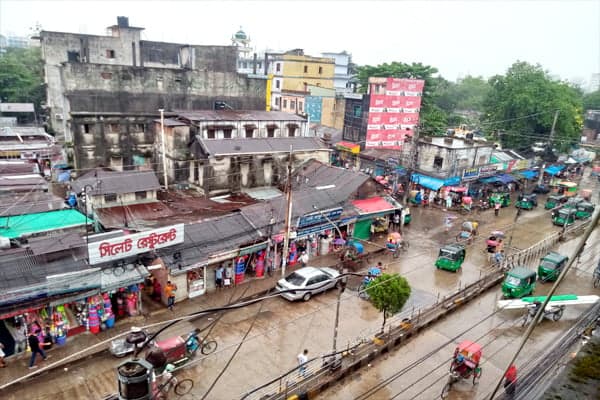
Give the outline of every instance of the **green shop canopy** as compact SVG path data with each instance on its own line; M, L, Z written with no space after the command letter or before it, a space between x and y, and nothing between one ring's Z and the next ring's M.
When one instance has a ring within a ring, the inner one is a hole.
M0 217L0 236L11 239L26 235L68 228L71 227L82 226L86 224L86 216L74 209L60 210L36 213L13 216L5 217ZM93 222L88 218L88 224Z

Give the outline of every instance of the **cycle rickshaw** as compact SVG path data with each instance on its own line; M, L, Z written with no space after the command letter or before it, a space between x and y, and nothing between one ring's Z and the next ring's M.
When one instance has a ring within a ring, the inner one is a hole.
M449 374L449 378L442 391L441 398L445 399L448 395L452 387L452 385L462 379L472 379L473 385L477 384L483 371L479 365L482 354L482 348L479 344L469 341L462 341L456 348L453 356L453 360L450 366Z

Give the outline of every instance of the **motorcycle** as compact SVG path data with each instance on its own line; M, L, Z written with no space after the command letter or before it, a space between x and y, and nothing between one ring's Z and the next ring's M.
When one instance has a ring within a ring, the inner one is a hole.
M553 321L557 321L561 318L565 308L564 304L559 306L550 306L545 309L542 316L538 322L538 323L542 321L542 319L546 318ZM526 326L528 323L534 319L536 314L541 306L541 302L536 302L529 306L527 312L524 317L523 321L522 326Z

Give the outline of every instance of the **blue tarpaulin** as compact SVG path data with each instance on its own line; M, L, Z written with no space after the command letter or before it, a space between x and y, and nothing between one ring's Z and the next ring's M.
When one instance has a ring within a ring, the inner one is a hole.
M480 182L485 183L493 183L498 181L496 177L486 177L488 178L484 178L480 179Z
M496 176L498 182L500 182L504 184L507 184L511 182L515 182L516 180L514 177L508 174L501 174Z
M461 178L457 176L446 179L444 182L444 186L458 186L460 183Z
M550 166L544 169L545 172L551 175L555 175L557 174L565 168L565 166L557 165L552 165L554 166Z
M517 173L522 176L526 179L531 180L538 176L538 172L537 171L529 170L524 170L526 171L521 171Z
M435 191L439 190L445 184L444 180L439 179L416 173L413 173L410 180L422 186Z

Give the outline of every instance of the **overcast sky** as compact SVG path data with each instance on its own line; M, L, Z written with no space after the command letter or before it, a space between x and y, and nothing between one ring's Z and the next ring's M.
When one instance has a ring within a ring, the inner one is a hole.
M0 0L0 33L25 35L38 21L45 30L99 34L104 34L107 26L115 24L117 15L129 16L130 25L144 27L143 39L198 44L230 44L231 35L242 26L258 50L304 48L307 54L318 56L320 52L348 50L356 63L373 65L390 61L420 62L437 67L443 76L452 80L467 74L489 76L504 72L517 59L540 64L547 70L563 79L588 83L592 73L600 73L600 0L580 1L442 1L293 1L280 0L268 1L124 1L51 1Z

